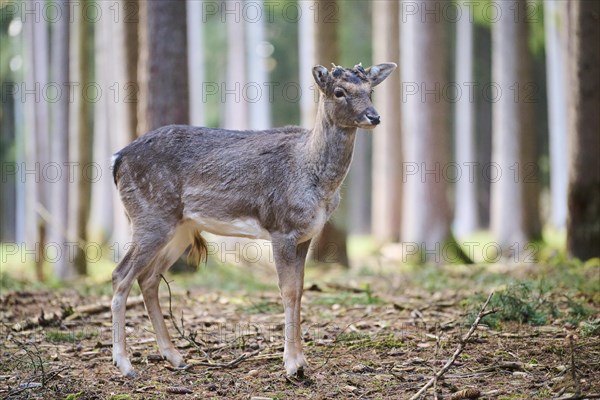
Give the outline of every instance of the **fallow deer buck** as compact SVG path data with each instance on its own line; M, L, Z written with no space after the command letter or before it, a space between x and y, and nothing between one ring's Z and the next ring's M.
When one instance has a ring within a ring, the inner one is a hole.
M158 288L161 277L190 244L200 258L206 251L206 244L199 233L204 231L219 235L271 240L285 316L285 342L283 359L287 374L292 375L307 366L301 339L301 299L303 292L304 264L311 239L317 235L340 202L339 188L350 167L357 128L371 129L380 123L380 117L371 102L372 87L381 83L397 66L393 63L384 63L364 69L360 64L351 69L334 66L330 72L323 66L314 67L312 73L321 93L314 130L297 127L276 128L262 131L234 131L177 125L165 126L142 136L113 156L113 176L132 227L132 246L112 274L113 362L125 376L136 376L126 352L125 337L125 313L126 301L134 280L138 280L149 317L154 328L160 353L175 367L185 367L184 360L171 341L158 300ZM252 171L251 176L245 176L245 171Z

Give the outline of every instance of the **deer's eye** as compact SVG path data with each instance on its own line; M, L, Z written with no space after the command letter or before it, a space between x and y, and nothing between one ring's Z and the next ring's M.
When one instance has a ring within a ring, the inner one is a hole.
M335 89L334 94L337 98L340 98L345 96L345 94L343 90L338 88L339 89Z

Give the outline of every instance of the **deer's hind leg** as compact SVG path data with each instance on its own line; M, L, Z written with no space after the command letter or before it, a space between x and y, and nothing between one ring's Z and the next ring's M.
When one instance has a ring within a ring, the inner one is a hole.
M173 344L163 317L163 315L159 301L158 291L162 275L168 270L184 251L191 242L190 232L184 226L180 226L173 237L151 264L139 277L138 280L144 299L147 312L151 321L157 338L157 342L161 355L175 367L185 367L185 361Z
M152 229L141 230L134 226L133 244L112 274L113 296L111 305L113 324L113 362L120 370L123 375L135 378L136 374L127 355L125 337L125 323L126 303L133 283L150 264L168 242L170 238L170 231L163 225L156 224Z

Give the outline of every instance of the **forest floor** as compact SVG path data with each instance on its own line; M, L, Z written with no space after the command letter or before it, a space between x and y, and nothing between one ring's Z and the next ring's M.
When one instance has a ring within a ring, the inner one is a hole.
M596 398L600 393L600 266L597 262L584 265L556 265L411 267L386 265L347 271L337 268L312 266L307 271L303 308L304 347L310 365L303 378L286 378L282 364L283 336L283 314L273 272L265 268L217 266L204 267L195 275L169 275L173 321L169 315L169 293L165 283L160 284L161 303L173 338L191 367L177 371L161 358L137 287L132 291L127 312L128 350L139 377L132 380L121 376L111 360L110 284L81 283L75 288L32 287L3 273L0 297L0 398L97 399L199 398L246 399L353 399L409 399L447 362L455 351L491 290L496 291L487 309L497 311L485 317L448 371L427 392L424 398L455 399L467 398L504 399ZM173 322L183 329L183 336L174 329ZM223 367L234 360L234 367Z

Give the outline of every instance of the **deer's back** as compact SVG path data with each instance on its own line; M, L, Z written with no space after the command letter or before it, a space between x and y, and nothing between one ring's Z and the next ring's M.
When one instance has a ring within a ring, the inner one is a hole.
M299 154L308 134L306 130L294 126L264 131L234 131L184 126L166 126L140 137L115 155L114 174L124 204L132 220L155 215L176 220L186 219L218 221L247 226L255 226L268 231L285 229L307 219L321 218L316 192L310 190L313 185L311 175Z

